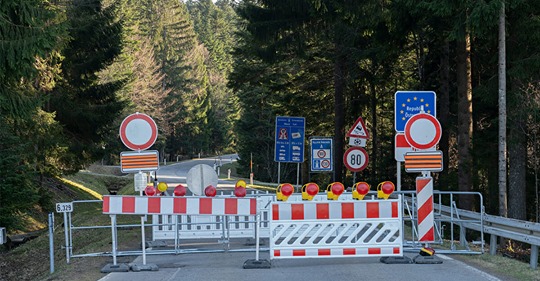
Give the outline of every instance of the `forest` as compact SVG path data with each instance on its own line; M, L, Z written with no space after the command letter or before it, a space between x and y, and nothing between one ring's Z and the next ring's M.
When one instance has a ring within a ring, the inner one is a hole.
M1 0L0 5L0 215L0 227L21 227L19 217L35 208L52 209L47 190L55 177L77 172L91 164L118 165L120 152L126 150L119 138L118 129L123 119L130 114L140 112L151 116L159 127L159 136L152 149L158 150L163 160L172 161L203 155L239 154L239 175L267 182L277 182L279 164L274 161L275 116L305 117L305 141L314 136L332 137L334 144L334 173L310 173L309 152L305 152L301 170L301 182L314 181L324 186L334 180L353 185L353 174L343 166L343 154L349 145L345 135L358 117L362 117L370 134L366 149L369 154L369 165L355 177L374 185L384 180L396 181L396 161L394 157L394 96L397 91L434 91L437 97L436 110L443 134L437 148L443 152L444 170L434 174L435 189L482 192L487 213L539 222L539 205L540 61L540 1L516 0L285 0L158 0ZM297 163L282 163L280 181L296 183ZM460 208L479 211L479 203L463 195L458 202ZM413 189L416 175L403 173L403 189Z

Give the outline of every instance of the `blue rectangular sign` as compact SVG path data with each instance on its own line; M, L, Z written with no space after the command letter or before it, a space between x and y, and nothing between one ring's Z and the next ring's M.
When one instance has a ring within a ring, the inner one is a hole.
M311 172L329 172L333 171L333 138L320 138L314 137L310 139L311 155Z
M405 126L407 121L414 115L420 113L423 107L424 112L433 116L436 117L436 96L435 92L431 91L399 91L395 93L395 130L398 132L404 132Z
M275 156L274 158L276 162L285 162L302 163L304 160L304 146L305 124L305 117L290 117L276 116L275 135Z

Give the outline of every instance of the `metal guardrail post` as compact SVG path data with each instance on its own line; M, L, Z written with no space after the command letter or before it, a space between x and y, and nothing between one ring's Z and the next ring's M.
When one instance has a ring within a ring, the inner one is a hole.
M536 270L538 266L539 247L538 245L531 245L531 249L530 264L531 269Z
M497 251L497 244L498 236L491 234L490 241L490 255L496 255Z

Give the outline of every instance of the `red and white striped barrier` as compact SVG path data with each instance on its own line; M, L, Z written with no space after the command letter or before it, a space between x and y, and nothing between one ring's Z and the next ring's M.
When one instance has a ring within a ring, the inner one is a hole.
M357 248L349 248L335 249L331 248L307 249L296 249L274 250L274 257L315 257L350 256L390 256L397 255L401 254L401 249L398 247L359 247Z
M274 202L271 207L270 232L270 259L299 258L350 257L403 256L403 231L400 199L391 199L389 200L336 201L316 202L311 201L301 202Z
M434 219L433 196L433 181L432 177L417 177L416 180L417 204L418 218L418 232L419 242L434 242Z
M367 201L338 202L334 204L333 202L308 202L302 203L278 204L272 205L272 220L311 220L340 219L352 219L365 218L369 219L388 218L399 218L398 201Z
M103 196L103 214L137 215L157 214L166 215L243 215L247 216L256 215L257 209L256 198L214 198L192 197L188 198L184 197L156 196L157 197L139 196Z

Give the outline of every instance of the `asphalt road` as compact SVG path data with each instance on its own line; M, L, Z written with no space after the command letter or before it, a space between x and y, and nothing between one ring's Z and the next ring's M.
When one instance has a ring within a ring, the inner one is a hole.
M379 258L332 258L310 259L288 259L272 261L272 267L268 269L243 269L243 264L246 260L255 258L255 254L251 252L228 252L226 253L205 253L170 255L147 256L147 264L154 264L159 267L159 271L123 272L108 273L101 281L123 281L174 280L197 281L203 280L268 281L286 280L297 281L336 280L369 280L454 281L481 281L485 280L496 281L500 279L461 262L442 255L438 256L443 260L443 264L386 264L379 262ZM138 257L133 263L142 264L142 258ZM268 260L268 253L263 253L260 258Z
M412 280L417 281L426 280L451 281L455 280L468 281L490 280L495 281L500 279L461 262L444 255L436 255L444 262L440 264L385 264L380 262L378 258L350 258L288 259L272 260L270 269L244 269L243 265L246 260L255 258L255 252L236 252L232 251L208 253L186 253L192 251L186 251L180 254L147 255L147 264L156 264L159 271L123 272L112 272L99 280L105 281L192 280L233 280L237 281L248 280L267 281L286 280L303 281L326 280ZM179 183L186 183L186 176L190 168L198 164L206 164L212 166L219 163L220 158L205 158L176 163L161 167L157 174L157 180L168 183L170 189ZM214 240L210 240L198 245L196 249L207 249L222 250L223 246ZM234 181L220 180L217 188L227 190L234 188ZM221 163L236 161L236 155L226 155L221 157ZM269 256L268 251L262 251L260 258L268 260ZM143 265L142 257L140 256L134 260L134 264ZM412 259L416 254L407 253ZM194 247L195 243L187 246Z
M168 183L170 192L178 183L186 184L186 176L192 167L199 164L206 164L213 168L214 165L218 166L231 163L237 160L238 156L237 154L230 154L217 157L194 159L176 163L166 165L160 167L156 174L158 181ZM235 182L234 180L219 179L217 189L220 190L233 190Z

